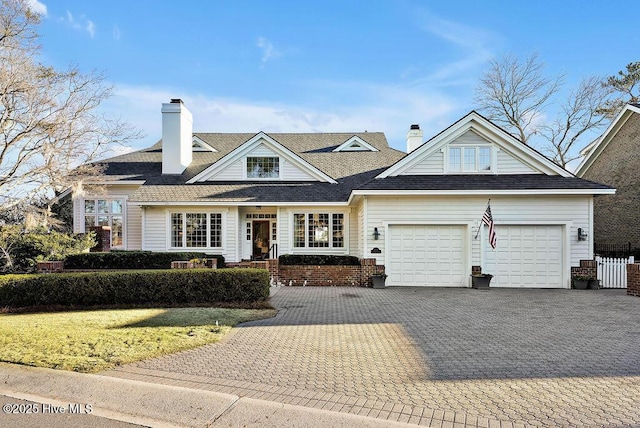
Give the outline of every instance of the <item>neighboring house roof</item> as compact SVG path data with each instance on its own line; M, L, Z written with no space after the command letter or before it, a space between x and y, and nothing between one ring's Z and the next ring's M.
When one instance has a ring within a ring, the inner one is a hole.
M635 114L640 114L640 104L627 104L623 109L616 117L601 136L581 151L581 153L585 156L576 170L576 174L578 177L582 177L613 138L626 122Z

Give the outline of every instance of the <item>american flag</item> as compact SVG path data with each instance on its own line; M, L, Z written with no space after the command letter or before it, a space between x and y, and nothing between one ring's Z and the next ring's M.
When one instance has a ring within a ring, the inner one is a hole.
M482 219L483 223L489 227L489 242L493 249L497 248L496 247L496 239L495 226L491 211L490 204L489 203L485 212Z

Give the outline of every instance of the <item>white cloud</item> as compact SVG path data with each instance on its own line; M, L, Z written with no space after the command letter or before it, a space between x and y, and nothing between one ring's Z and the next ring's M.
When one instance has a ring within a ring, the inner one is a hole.
M86 31L92 39L95 34L96 27L93 21L89 20L82 14L77 20L70 11L66 11L66 18L61 16L60 20L72 28L81 31Z
M86 30L90 35L93 38L95 34L95 25L91 20L87 20L87 22L85 28Z
M43 16L47 16L47 6L43 3L37 0L27 0L26 4L31 11L39 15Z
M115 40L120 40L121 36L121 32L120 28L116 25L114 25L112 33Z
M405 149L406 133L412 123L420 123L426 138L430 138L462 115L456 110L457 104L453 99L434 93L416 93L416 89L399 87L352 83L316 82L316 89L331 91L349 91L355 95L350 98L358 102L336 101L334 106L312 107L290 103L259 101L218 97L189 93L182 90L161 89L152 87L120 85L116 87L115 96L102 106L110 114L115 115L138 127L146 134L146 138L134 144L136 149L148 147L161 138L161 103L167 103L172 98L181 98L194 116L194 132L239 132L256 133L260 131L271 132L350 132L375 131L384 132L391 146L401 150Z
M447 50L450 55L454 55L454 59L449 62L436 65L435 70L431 70L424 76L417 79L414 83L428 83L443 87L448 86L471 85L475 84L478 70L484 67L489 59L494 56L494 49L502 45L502 38L492 31L441 18L421 8L416 14L421 29L444 41L450 46ZM413 68L405 70L404 75L416 74Z
M275 48L271 41L264 37L258 37L256 44L262 51L262 56L261 61L263 66L268 61L282 56L282 53L275 49Z

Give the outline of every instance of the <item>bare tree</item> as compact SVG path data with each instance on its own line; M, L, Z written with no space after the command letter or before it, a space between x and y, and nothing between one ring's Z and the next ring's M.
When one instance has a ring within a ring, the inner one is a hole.
M544 109L554 94L558 91L562 84L563 76L548 78L543 75L544 64L539 61L537 53L533 53L523 61L511 54L498 58L490 60L488 71L484 74L476 88L475 100L481 111L491 120L505 129L526 144L530 137L537 132L537 124L540 119Z
M30 9L26 0L0 0L0 202L5 209L74 186L99 172L99 165L89 163L104 155L114 144L125 144L132 139L139 138L139 132L120 120L107 117L99 112L98 106L112 95L112 87L106 85L104 75L94 72L84 73L76 66L60 71L39 62L40 48L36 30L40 17Z
M602 84L602 77L591 76L582 80L576 89L570 92L567 98L561 103L559 112L554 120L540 126L540 134L544 140L543 153L557 164L564 167L573 160L579 158L579 152L574 149L584 134L592 130L598 130L609 122L608 117L600 113L600 108L606 101L611 93L610 89Z
M556 164L566 167L569 162L578 158L577 144L591 131L596 131L605 125L607 118L601 113L600 108L608 99L612 90L604 84L602 78L594 76L583 79L575 89L569 92L565 99L557 100L564 83L564 76L549 78L544 75L544 66L535 52L523 61L511 55L490 61L488 70L481 79L476 89L476 101L481 111L490 119L526 144L535 145ZM556 112L549 114L553 104L556 106Z

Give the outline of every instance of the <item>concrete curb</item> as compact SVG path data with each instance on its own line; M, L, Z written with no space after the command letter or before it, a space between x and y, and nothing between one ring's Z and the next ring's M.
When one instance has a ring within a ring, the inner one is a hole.
M269 427L306 426L343 427L399 427L416 426L391 421L248 398L241 398L235 395L123 379L91 374L86 374L0 363L0 394L19 399L68 408L71 405L91 405L91 414L99 417L152 427L196 427L219 426Z

